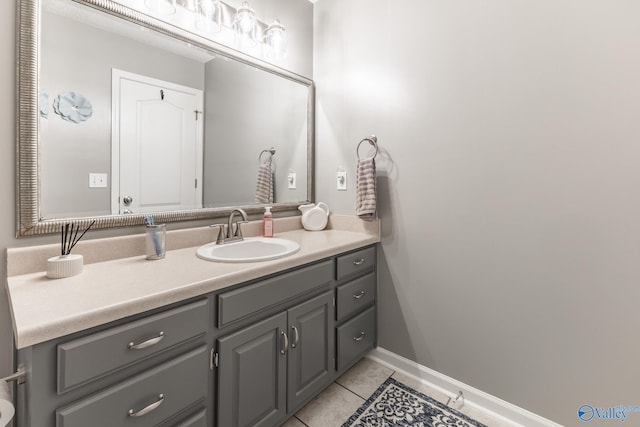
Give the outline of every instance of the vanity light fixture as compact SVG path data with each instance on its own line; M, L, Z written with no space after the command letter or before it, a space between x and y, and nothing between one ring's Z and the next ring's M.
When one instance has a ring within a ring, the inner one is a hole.
M275 58L283 58L286 48L286 35L285 28L277 18L272 24L268 26L265 32L265 37L264 39L267 56Z
M236 11L233 21L233 27L239 44L243 47L250 47L255 46L256 42L255 32L257 20L255 12L249 5L249 3L245 1L241 5Z
M138 4L143 3L145 7L160 19L188 30L193 30L205 37L222 31L223 35L211 37L216 41L219 37L226 42L231 42L230 37L235 37L235 43L239 49L252 49L259 44L263 45L262 54L265 58L274 59L280 59L285 55L287 41L285 27L277 18L269 25L258 19L255 10L250 6L248 1L243 1L237 9L223 0L135 0ZM171 15L171 19L163 18Z
M176 0L144 0L145 6L150 10L160 15L171 15L175 14L176 10Z

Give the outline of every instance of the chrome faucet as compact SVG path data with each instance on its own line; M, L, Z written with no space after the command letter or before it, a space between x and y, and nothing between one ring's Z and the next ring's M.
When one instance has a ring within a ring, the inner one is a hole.
M210 225L211 228L215 227L219 227L219 232L216 240L216 244L222 244L237 241L243 240L241 225L248 222L248 218L246 212L242 209L233 209L230 213L228 219L226 233L224 231L224 225L220 224ZM235 214L238 213L241 215L242 219L241 221L236 221L235 233L233 227Z
M242 209L235 209L231 211L228 219L227 232L227 239L232 239L237 238L237 240L243 240L241 228L241 224L248 222L247 213ZM233 226L233 220L236 213L240 213L242 220L236 222L236 228L235 233L232 232Z

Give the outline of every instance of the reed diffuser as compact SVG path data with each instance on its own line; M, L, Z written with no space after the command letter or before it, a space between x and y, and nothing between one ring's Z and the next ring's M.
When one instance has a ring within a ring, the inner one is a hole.
M79 224L69 223L61 226L61 254L55 257L49 258L47 264L47 277L53 279L69 277L79 275L83 269L83 256L78 254L71 254L72 250L76 245L84 236L89 229L96 223L95 219L78 237L81 228Z

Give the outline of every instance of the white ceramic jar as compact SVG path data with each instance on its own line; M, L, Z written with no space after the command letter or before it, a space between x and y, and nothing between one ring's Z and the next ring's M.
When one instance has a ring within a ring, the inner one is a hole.
M327 224L330 211L326 203L321 202L316 205L312 204L302 205L298 208L302 213L302 224L305 229L309 231L319 231L324 229Z

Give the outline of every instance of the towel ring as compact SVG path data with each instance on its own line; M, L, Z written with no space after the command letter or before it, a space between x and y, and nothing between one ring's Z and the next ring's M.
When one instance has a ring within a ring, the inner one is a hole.
M274 147L269 148L271 149L266 149L261 151L259 155L259 164L262 164L262 157L265 153L269 154L269 162L271 162L273 154L274 156L276 152L276 151Z
M371 135L370 137L363 138L358 144L356 149L357 157L360 161L361 158L359 154L359 149L361 144L366 141L367 142L375 148L375 152L371 158L375 158L378 153L377 137L375 135Z

